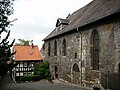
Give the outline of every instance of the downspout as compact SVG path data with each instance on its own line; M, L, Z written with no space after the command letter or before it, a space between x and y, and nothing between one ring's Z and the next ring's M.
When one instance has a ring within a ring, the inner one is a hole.
M79 39L80 38L79 42L80 46L80 76L81 82L80 82L82 86L82 33L78 31L80 30L77 28L77 31L80 35Z

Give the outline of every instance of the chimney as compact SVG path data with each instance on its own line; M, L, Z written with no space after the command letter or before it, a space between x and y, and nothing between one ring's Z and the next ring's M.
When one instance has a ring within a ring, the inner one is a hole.
M29 53L31 56L33 53L34 48L33 50L34 46L32 42L31 47L31 51Z
M32 46L32 50L34 47L33 42L31 46Z

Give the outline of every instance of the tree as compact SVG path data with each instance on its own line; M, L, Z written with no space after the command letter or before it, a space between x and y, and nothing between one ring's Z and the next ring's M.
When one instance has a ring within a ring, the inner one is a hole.
M8 18L12 13L13 15L13 1L15 0L0 0L0 37L2 33L5 32L7 33L6 37L4 39L0 40L0 76L2 76L7 73L7 71L12 69L13 66L14 68L14 63L12 59L12 57L15 53L16 52L12 53L11 52L11 48L13 45L15 41L15 38L11 44L9 44L8 38L10 34L10 30L7 30L10 28L10 24L11 22Z
M13 6L12 8L13 2L15 0L0 0L0 35L3 31L7 31L7 29L5 28L9 27L11 21L9 21L8 16L11 16L9 15L13 14Z
M15 65L13 61L12 57L15 53L16 52L12 53L11 52L11 47L12 47L15 40L14 38L13 42L9 45L8 43L10 42L8 41L7 40L10 34L10 31L9 31L5 39L2 40L0 44L0 76L1 76L7 73L7 71L12 69L14 66Z
M19 39L17 40L21 43L17 43L17 45L26 45L27 46L33 43L33 40L29 40Z
M41 79L46 79L51 80L51 76L49 68L49 62L47 61L45 61L39 64L36 64L34 68L34 75L39 75Z

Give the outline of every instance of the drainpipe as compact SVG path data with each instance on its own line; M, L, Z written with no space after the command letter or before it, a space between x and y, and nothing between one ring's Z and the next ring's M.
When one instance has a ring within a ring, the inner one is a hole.
M81 70L80 75L81 82L80 82L82 86L82 33L78 31L80 30L77 28L77 32L81 35L80 36L79 38L80 38L79 42L80 46L80 72Z

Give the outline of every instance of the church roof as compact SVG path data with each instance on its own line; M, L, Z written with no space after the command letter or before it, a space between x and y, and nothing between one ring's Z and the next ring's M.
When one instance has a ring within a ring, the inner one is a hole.
M60 25L61 24L63 24L68 25L69 21L70 20L59 18L57 20L56 27Z
M65 28L58 32L54 31L57 29L55 29L45 38L43 39L46 40L47 40L54 37L65 33L73 30L79 27L81 27L89 24L102 19L114 14L120 12L120 0L94 0L82 8L74 12L67 18L65 19L70 22L68 24Z

